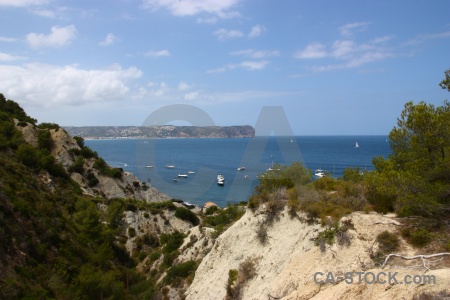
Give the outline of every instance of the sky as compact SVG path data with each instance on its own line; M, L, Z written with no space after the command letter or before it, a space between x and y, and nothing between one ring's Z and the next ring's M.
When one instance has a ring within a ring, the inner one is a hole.
M289 125L294 135L387 135L395 125L405 103L423 101L439 106L450 94L438 86L450 64L450 0L390 0L365 1L357 0L326 1L322 0L35 0L0 0L0 93L24 107L28 114L42 122L57 123L64 126L111 126L142 125L149 115L169 105L188 104L205 111L218 126L241 125L255 125L264 107L278 106L283 109ZM187 117L171 124L184 125L192 124Z

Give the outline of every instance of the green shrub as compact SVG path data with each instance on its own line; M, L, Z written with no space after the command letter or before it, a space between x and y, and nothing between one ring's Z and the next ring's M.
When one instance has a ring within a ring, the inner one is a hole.
M231 226L235 222L241 218L245 211L242 206L235 204L229 204L226 208L219 210L215 215L205 216L203 219L203 225L207 227L212 227L217 230L218 226L222 226L222 229L227 229L224 227Z
M39 130L38 133L38 144L39 148L44 149L51 150L54 145L54 142L51 136L51 135L50 131L46 130Z
M185 236L184 234L177 232L170 234L161 234L160 239L160 243L165 245L163 248L163 253L169 253L177 250L183 243Z
M87 159L90 158L98 158L98 154L94 151L90 149L91 148L84 146L86 147L81 148L80 153L80 155Z
M131 227L128 228L128 233L129 237L134 237L136 236L136 232L135 228Z
M55 129L57 132L60 128L60 126L58 124L54 123L48 123L42 122L44 123L40 123L37 127L37 128L42 129Z
M97 185L99 182L98 178L93 174L95 173L89 172L87 175L88 185L89 187L93 187Z
M174 252L165 253L163 258L162 265L164 268L167 268L173 265L173 263L180 253L178 252L180 251L172 251Z
M314 181L314 186L317 190L334 191L335 191L337 186L339 182L338 180L328 177L321 177L323 178L318 178L318 179Z
M74 136L73 138L76 142L80 148L84 148L85 147L84 140L83 138L78 136Z
M39 169L39 165L40 163L38 155L37 149L31 145L27 143L24 143L19 146L16 152L16 155L17 159L25 165L33 169Z
M149 259L151 262L155 261L160 258L161 254L162 255L161 251L156 251L149 254Z
M378 235L376 239L377 242L379 246L379 250L384 254L391 253L397 251L399 247L400 243L400 241L397 235L388 231L384 231Z
M83 174L85 170L84 169L84 158L82 157L78 157L74 163L73 164L73 165L68 168L68 172L72 173L75 172L81 174Z
M191 223L195 226L199 224L199 220L196 214L194 213L190 210L186 208L182 207L178 207L175 211L175 216L180 219L187 221Z
M233 297L233 291L234 293L233 287L237 279L238 275L238 270L234 269L230 269L229 271L227 285L227 296L229 297Z
M164 279L164 283L166 284L170 284L177 278L185 278L189 276L194 274L196 270L198 265L195 261L188 261L183 263L173 266L167 271L167 275Z
M123 169L121 168L112 168L101 158L97 158L95 161L93 166L102 174L109 177L121 179L123 173Z
M212 215L218 211L219 210L221 209L218 206L214 205L211 206L206 209L204 214L207 215Z
M150 247L155 248L160 246L160 242L158 237L154 234L147 233L142 236L141 237L142 240L144 244Z
M331 245L333 244L335 240L337 241L338 245L343 246L343 245L348 246L350 245L350 237L347 231L347 227L345 226L340 227L337 225L327 228L323 231L319 233L319 234L315 239L315 245L320 247L321 252L325 252L326 248L326 244Z
M417 247L422 247L428 244L431 240L431 235L428 231L427 229L421 229L417 230L412 233L410 238L411 244Z

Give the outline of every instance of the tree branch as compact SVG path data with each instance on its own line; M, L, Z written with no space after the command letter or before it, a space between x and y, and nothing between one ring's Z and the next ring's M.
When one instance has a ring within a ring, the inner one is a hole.
M385 267L388 261L391 257L396 257L406 260L422 259L423 264L424 268L428 271L429 269L426 264L426 261L424 260L431 258L450 255L450 252L444 252L442 253L438 253L427 255L426 255L404 256L399 254L388 254L386 258L381 266L382 270Z

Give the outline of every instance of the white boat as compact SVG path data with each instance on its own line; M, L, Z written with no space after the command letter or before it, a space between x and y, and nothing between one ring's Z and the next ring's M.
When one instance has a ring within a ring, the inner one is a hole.
M146 165L145 168L154 168L154 166L152 165Z
M355 147L355 148L359 148L359 146L358 142L356 142Z
M189 172L188 170L188 174L195 174L195 172L190 170Z
M292 137L290 142L293 143L293 140Z
M178 178L174 178L173 181L175 182L179 182L179 179Z
M129 166L126 162L124 165L124 167L128 167Z
M172 164L168 164L170 165L166 165L166 168L171 169L175 168L176 167Z
M182 178L186 178L189 176L186 174L178 174L178 177Z
M218 174L217 179L217 183L218 185L222 185L223 187L225 180L225 179L223 175L224 174Z
M244 178L247 179L248 179L248 175L245 175Z
M246 169L246 167L245 166L241 166L237 168L237 171L242 171Z
M314 173L316 177L321 178L325 176L325 172L321 169L316 169Z

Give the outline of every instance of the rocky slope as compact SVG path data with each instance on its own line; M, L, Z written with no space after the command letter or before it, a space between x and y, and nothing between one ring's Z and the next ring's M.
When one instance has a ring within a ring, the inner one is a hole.
M94 126L72 127L65 127L69 134L73 136L79 136L85 138L253 138L256 132L252 126L207 126L203 127L195 126L180 126L166 125L164 126Z
M256 299L410 299L416 292L429 290L438 291L449 288L450 272L449 268L428 271L426 275L436 275L436 284L409 285L403 284L359 284L355 283L351 284L336 279L336 283L318 284L314 282L314 274L319 271L326 275L317 277L317 279L325 280L329 271L336 276L350 272L372 272L376 275L380 272L398 272L397 278L401 279L406 275L423 275L424 268L405 269L403 261L395 261L391 263L401 267L388 266L382 269L374 264L371 256L377 248L375 241L376 236L383 231L397 232L399 223L391 216L385 216L373 213L367 214L356 212L346 217L346 223L351 225L348 231L350 242L350 246L327 245L326 250L322 253L313 240L324 228L317 224L307 224L304 214L293 217L285 210L267 231L268 239L267 244L262 244L257 236L258 228L265 218L264 213L247 211L244 216L217 239L214 246L198 267L195 277L187 293L187 299L226 299L230 269L240 270L247 261L247 270L254 268L254 275L247 271L247 278L241 279L238 296L227 298ZM402 243L401 254L413 254L410 247ZM354 273L355 282L359 276ZM422 263L415 261L415 265Z
M143 183L135 176L128 172L123 172L121 178L116 178L104 175L94 167L95 157L84 159L83 168L94 175L98 179L98 183L94 186L89 186L89 181L85 172L70 172L71 178L79 184L85 194L93 196L101 196L109 199L116 198L131 198L139 200L144 200L148 202L161 201L170 200L169 196L162 193L153 187ZM53 143L51 153L57 162L61 163L66 170L73 166L79 155L75 155L72 150L80 150L80 146L77 143L65 130L59 129L49 129ZM21 131L24 137L25 141L34 146L38 147L38 135L39 129L29 123L27 126L16 126L17 129Z

